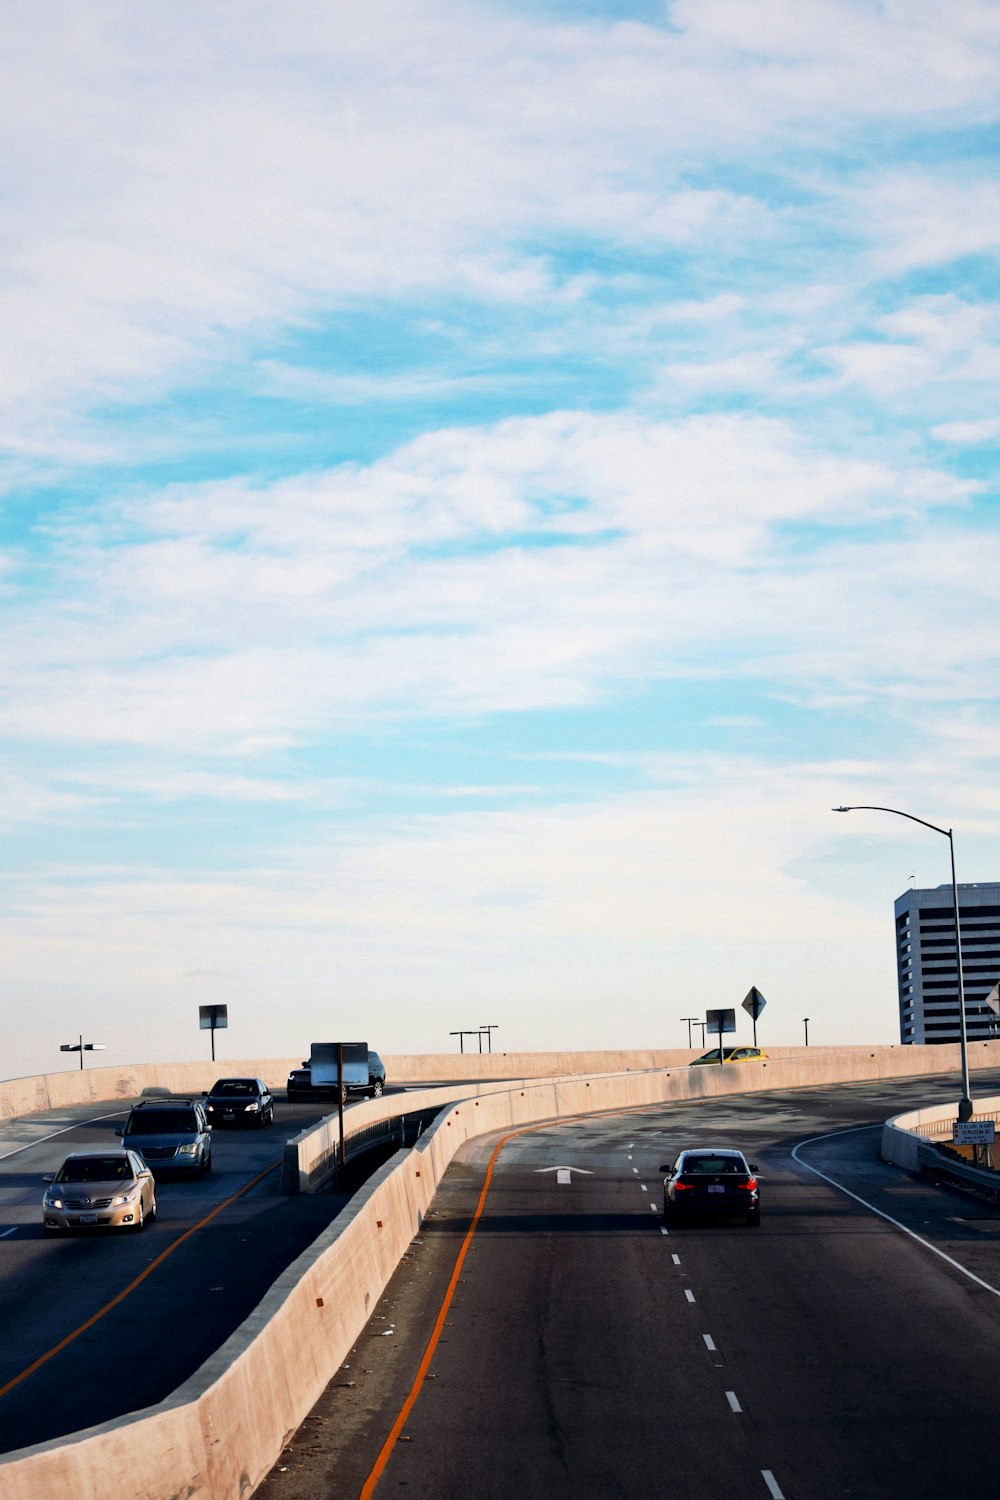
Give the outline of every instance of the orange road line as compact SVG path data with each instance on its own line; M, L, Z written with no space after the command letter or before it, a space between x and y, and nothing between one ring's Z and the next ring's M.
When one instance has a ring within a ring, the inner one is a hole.
M359 1494L359 1500L369 1500L382 1476L407 1420L420 1394L440 1338L466 1256L482 1215L491 1182L495 1164L501 1150L509 1141L524 1134L568 1124L579 1118L594 1119L589 1116L556 1118L509 1132L498 1141L489 1159L485 1179L471 1224L461 1247L437 1317L412 1386ZM623 1112L614 1110L600 1113L615 1114Z
M280 1160L271 1164L197 1223L182 1234L163 1251L126 1287L78 1327L0 1388L0 1397L4 1396L91 1327L135 1290L157 1267L183 1243L206 1225L226 1208L254 1187L281 1164Z

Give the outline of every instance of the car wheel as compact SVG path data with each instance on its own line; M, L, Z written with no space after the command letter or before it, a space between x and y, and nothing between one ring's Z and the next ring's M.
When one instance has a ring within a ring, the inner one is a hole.
M371 1086L371 1097L376 1098L382 1096L384 1091L383 1081L379 1079L375 1079Z
M203 1155L202 1159L200 1175L203 1177L211 1171L212 1166L211 1155L210 1152Z
M133 1232L142 1232L145 1222L143 1206L140 1198L138 1209L133 1225Z
M156 1221L158 1211L156 1201L154 1196L151 1201L149 1215L149 1220L151 1223Z
M759 1227L760 1223L760 1210L756 1209L746 1215L745 1222L748 1227Z

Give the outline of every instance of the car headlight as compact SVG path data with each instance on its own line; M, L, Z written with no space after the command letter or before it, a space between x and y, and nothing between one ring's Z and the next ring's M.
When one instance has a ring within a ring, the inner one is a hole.
M44 1206L47 1208L62 1210L63 1206L63 1202L60 1196L52 1196L46 1193L44 1200Z
M197 1142L180 1145L177 1149L177 1154L183 1156L193 1156L198 1153L199 1147Z
M255 1112L259 1112L260 1106L259 1101L254 1100L245 1106L244 1112L254 1113Z
M138 1191L137 1187L133 1187L128 1190L120 1194L115 1196L111 1199L112 1205L117 1205L128 1204L136 1201L138 1195Z

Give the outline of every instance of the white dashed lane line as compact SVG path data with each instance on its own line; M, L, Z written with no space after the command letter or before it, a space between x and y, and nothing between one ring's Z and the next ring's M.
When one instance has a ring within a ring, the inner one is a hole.
M690 1303L695 1303L695 1295L692 1289L685 1289L685 1294L686 1300Z
M672 1256L672 1261L675 1266L679 1266L681 1262L678 1254L674 1253Z
M772 1471L768 1470L762 1470L761 1473L770 1494L773 1500L784 1500L783 1493L773 1475Z
M735 1413L741 1413L743 1409L734 1391L728 1391L725 1393L731 1409Z
M706 1348L709 1352L717 1352L715 1343L711 1335L704 1333L703 1338Z

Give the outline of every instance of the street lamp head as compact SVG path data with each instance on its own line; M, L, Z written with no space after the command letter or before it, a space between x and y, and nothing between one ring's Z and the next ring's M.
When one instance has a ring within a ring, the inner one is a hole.
M854 810L849 806L839 806L831 809L833 811L839 813L845 813L849 811Z

